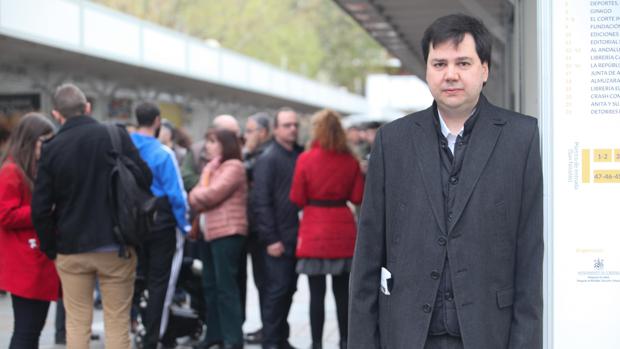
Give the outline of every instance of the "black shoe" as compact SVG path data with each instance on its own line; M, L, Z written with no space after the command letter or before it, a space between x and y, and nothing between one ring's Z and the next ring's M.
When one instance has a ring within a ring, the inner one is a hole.
M100 336L99 334L91 333L90 339L94 341L100 340Z
M261 344L263 340L263 335L262 328L259 329L253 332L248 333L244 335L244 341L248 344Z
M64 337L56 337L55 340L55 344L58 345L66 345L66 338Z

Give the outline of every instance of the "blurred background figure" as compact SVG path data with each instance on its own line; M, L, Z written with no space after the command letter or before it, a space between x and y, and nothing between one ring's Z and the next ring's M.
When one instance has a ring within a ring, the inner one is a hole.
M185 188L189 192L198 183L202 170L208 161L210 160L206 152L205 143L206 135L204 139L192 144L181 166L181 172ZM234 116L223 114L214 118L212 126L215 129L224 129L232 131L238 140L241 135L240 127L237 120Z
M10 137L10 132L6 127L1 124L0 125L0 159L2 159L5 157L7 146L8 148L9 135Z
M169 307L171 303L182 261L184 236L189 232L190 226L187 220L187 196L180 175L178 164L170 149L160 143L155 137L162 124L160 110L154 103L144 102L137 106L135 112L138 123L138 130L131 135L131 139L139 152L140 156L149 167L154 178L150 190L157 199L157 215L150 229L148 238L143 241L139 251L139 257L137 275L145 279L148 292L148 302L143 315L143 322L146 332L143 339L145 348L156 348L165 331L169 315Z
M370 158L370 154L375 141L376 133L382 125L382 123L375 121L372 121L364 123L360 126L360 134L361 142L360 150L361 158L360 165L363 173L366 174L368 166L368 162Z
M238 281L241 258L244 254L245 237L247 233L247 185L245 171L241 158L241 150L236 132L225 129L212 129L207 133L206 146L207 156L211 159L204 168L199 182L190 193L189 200L190 204L195 211L200 213L198 232L203 239L198 243L203 264L203 281L207 311L206 323L207 331L204 341L199 348L209 348L216 344L221 344L224 349L236 349L243 348L242 317L241 300Z
M180 128L175 127L169 120L163 119L161 125L159 132L158 138L161 143L169 147L174 153L178 164L182 164L185 157L191 144L191 140L187 134Z
M296 290L297 281L295 249L299 224L298 217L298 208L289 200L289 196L296 160L303 150L297 143L299 126L298 114L290 108L284 107L277 112L274 121L274 139L256 161L253 173L253 186L251 194L251 208L260 246L259 250L263 256L264 270L269 271L264 274L264 283L261 307L263 331L263 349L290 349L294 347L288 342L290 330L288 318L293 296Z
M40 335L46 319L50 302L58 299L60 291L60 282L53 262L39 248L39 241L31 219L31 201L34 178L36 177L36 163L40 156L42 143L53 136L54 126L45 116L37 113L29 113L22 118L13 132L8 143L7 152L4 156L0 170L0 288L11 293L14 319L14 329L10 344L11 349L38 348Z
M332 275L332 290L335 297L341 349L347 349L348 283L356 235L356 225L353 213L346 203L360 204L362 200L364 180L358 162L349 149L345 133L341 125L339 115L331 110L322 110L313 116L311 149L300 155L296 167L290 194L291 201L303 209L303 217L300 223L296 254L298 259L296 268L297 272L308 276L310 292L310 318L313 349L321 349L324 323L324 302L326 287L326 275Z
M270 129L270 115L264 112L260 112L250 116L246 122L244 135L245 141L243 152L243 158L250 192L253 186L253 171L256 160L270 143L271 138ZM245 263L247 261L246 254L249 253L252 259L252 268L255 285L258 291L259 299L259 312L261 313L264 278L264 269L256 229L256 224L253 222L251 214L248 214L249 224L249 232L246 247L246 253L242 258ZM245 342L249 344L261 344L263 337L261 328L246 334L244 338ZM245 304L247 281L247 277L240 279L240 285L242 289L242 305L245 310ZM248 213L252 210L248 203ZM242 275L247 268L242 268Z
M365 143L362 137L362 133L360 125L352 125L347 127L345 131L347 143L349 148L357 159L360 160L364 157L365 153L364 152L364 147Z

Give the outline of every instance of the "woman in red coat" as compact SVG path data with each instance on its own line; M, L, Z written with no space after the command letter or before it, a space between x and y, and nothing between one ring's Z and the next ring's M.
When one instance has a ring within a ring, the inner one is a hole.
M332 290L336 299L337 315L340 333L340 348L346 348L347 334L348 292L348 282L356 235L356 225L353 213L347 203L360 204L362 200L364 179L357 160L348 148L345 134L338 114L329 110L323 110L312 116L313 131L312 148L301 155L297 161L290 194L290 200L303 209L303 217L300 224L296 254L298 258L297 273L307 274L310 288L310 314L313 349L322 349L322 336L324 321L324 302L326 287L326 274L332 275Z
M40 251L38 239L31 220L31 195L36 169L36 162L39 156L42 143L53 135L53 124L41 114L31 113L23 117L11 134L8 150L0 168L0 288L11 293L14 317L14 330L9 348L38 348L39 337L45 322L50 302L58 298L60 290L60 282L53 261Z

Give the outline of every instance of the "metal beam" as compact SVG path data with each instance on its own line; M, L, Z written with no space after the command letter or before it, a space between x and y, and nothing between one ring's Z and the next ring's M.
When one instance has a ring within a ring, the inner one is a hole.
M486 26L489 30L492 35L505 46L507 41L506 36L507 34L500 22L497 21L483 6L479 4L477 0L458 0L461 5L465 8L472 14L478 17L483 19Z

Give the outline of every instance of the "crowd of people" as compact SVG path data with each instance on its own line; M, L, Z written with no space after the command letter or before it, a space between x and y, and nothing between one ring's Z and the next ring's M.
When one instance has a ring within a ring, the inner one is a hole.
M357 156L361 141L348 138L336 111L322 110L312 116L310 141L306 149L298 144L300 117L292 108L282 108L273 116L263 112L248 116L243 129L236 118L230 115L217 116L203 138L193 144L183 130L164 119L155 103L141 102L135 109L135 125L107 125L90 117L90 106L81 90L73 84L60 85L54 94L52 115L59 127L42 114L32 113L23 116L9 136L0 171L0 287L11 294L15 324L10 348L36 348L51 302L63 300L65 312L66 343L69 348L89 348L95 284L100 292L104 318L106 348L131 348L130 331L136 316L134 289L136 276L142 279L149 298L141 319L144 329L140 343L143 348L158 348L165 332L183 253L201 260L206 333L198 348L242 348L245 343L261 344L264 349L291 349L287 319L300 273L309 277L312 349L322 348L326 275L331 275L342 349L347 347L348 282L356 235L355 205L362 203L365 156ZM113 151L110 127L120 135L120 155L135 166L137 185L147 190L156 198L156 212L147 237L137 246L125 246L118 239L108 192ZM253 278L258 291L262 328L244 335L247 258L251 258Z

